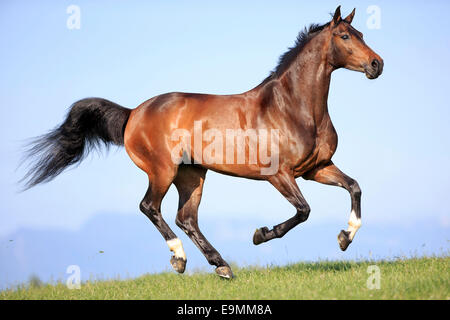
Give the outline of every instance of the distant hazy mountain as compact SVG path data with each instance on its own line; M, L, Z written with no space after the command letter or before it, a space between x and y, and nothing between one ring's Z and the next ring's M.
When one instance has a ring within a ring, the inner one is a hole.
M7 237L0 239L0 288L4 288L27 281L34 274L44 281L67 280L66 270L69 265L76 265L80 267L83 280L94 279L135 277L148 272L172 271L169 262L171 254L165 242L150 221L144 215L136 213L127 215L111 214L99 214L77 231L23 229ZM346 253L340 252L336 239L338 232L347 226L341 222L322 223L312 216L307 222L299 226L282 238L257 246L252 245L252 236L256 228L266 225L270 227L283 219L268 221L225 219L211 220L200 219L200 226L204 234L228 262L243 266L252 264L267 265L319 259L375 259L448 252L450 235L448 227L431 222L403 227L374 224L364 224ZM214 271L203 256L187 237L172 221L167 221L182 241L188 258L187 272L192 272L197 270Z

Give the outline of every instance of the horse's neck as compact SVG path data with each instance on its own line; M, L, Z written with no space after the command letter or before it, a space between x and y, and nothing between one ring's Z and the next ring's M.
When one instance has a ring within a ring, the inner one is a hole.
M332 66L327 62L325 53L323 55L323 44L319 35L308 43L297 58L283 74L279 77L278 81L277 90L281 90L283 95L289 97L289 103L277 106L284 109L285 113L295 121L304 121L306 117L313 120L316 126L320 126L322 120L328 117L328 111L327 104L329 89L331 78ZM275 90L272 90L272 94L276 94ZM271 101L279 101L279 99L274 99Z

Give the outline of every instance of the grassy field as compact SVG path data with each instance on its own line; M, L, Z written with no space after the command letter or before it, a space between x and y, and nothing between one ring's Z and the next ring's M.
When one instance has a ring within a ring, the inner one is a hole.
M131 280L117 280L88 282L82 283L80 290L70 290L62 283L56 284L26 285L13 289L0 292L0 299L197 299L446 299L450 299L450 257L431 257L389 261L365 262L333 262L301 263L280 267L261 267L234 269L236 278L230 281L218 278L214 273L196 273L189 275L179 275L172 272L148 275ZM379 267L380 275L380 289L368 289L367 282L370 275L367 268L372 265Z

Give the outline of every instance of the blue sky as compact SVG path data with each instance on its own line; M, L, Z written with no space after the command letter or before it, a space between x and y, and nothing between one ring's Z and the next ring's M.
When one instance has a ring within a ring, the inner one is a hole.
M55 233L50 242L63 241L65 233L81 234L86 225L110 214L139 219L138 205L146 190L146 176L130 160L123 149L112 150L107 154L91 156L77 168L63 173L52 182L20 194L17 183L25 171L18 168L24 140L44 133L61 122L70 104L79 99L91 96L103 97L131 108L158 94L174 91L226 94L243 92L259 84L275 66L280 55L293 43L298 32L309 23L326 23L331 13L341 3L344 16L356 5L351 1L228 1L224 2L190 1L3 1L0 5L0 132L1 136L0 225L0 252L4 257L30 255L42 249L30 243L26 252L7 242L16 235ZM447 201L450 184L450 107L448 102L450 41L449 1L358 1L353 25L363 33L366 41L385 61L384 74L378 79L370 82L363 74L340 69L333 74L329 99L330 114L339 136L339 146L333 160L344 172L358 180L363 192L363 226L346 254L338 257L354 257L356 252L365 254L389 243L391 252L384 250L381 255L417 250L417 236L433 253L449 243L450 211ZM232 230L238 228L243 219L255 228L279 223L294 214L292 206L267 183L229 177L209 172L200 209L200 221L220 220ZM324 248L314 247L328 254L339 250L336 242L324 243L318 239L335 235L348 224L350 201L347 191L299 179L298 183L312 210L310 223L318 227L311 233ZM173 223L178 202L176 190L171 189L163 202L162 213L183 241L189 241ZM66 8L73 3L81 8L81 30L68 30ZM368 29L366 23L370 15L366 11L369 5L377 5L381 11L381 29ZM372 235L370 227L391 232L381 232L379 241L357 243L365 230ZM13 269L14 263L1 259L0 271ZM147 224L148 232L157 239L157 230L149 223L139 220ZM325 233L320 224L335 226L333 234ZM55 257L50 254L45 257L50 265ZM92 273L102 273L101 267L93 267ZM165 244L161 241L154 244L166 250ZM270 258L262 254L261 261L271 262ZM125 267L119 263L117 273L123 272ZM290 232L302 233L300 227ZM243 243L251 241L251 233ZM102 237L101 229L94 236ZM0 278L3 284L11 279ZM46 271L42 266L37 273Z

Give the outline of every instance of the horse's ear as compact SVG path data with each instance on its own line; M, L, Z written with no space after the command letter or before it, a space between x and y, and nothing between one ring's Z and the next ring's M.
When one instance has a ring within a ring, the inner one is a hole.
M353 10L344 20L350 24L351 24L352 20L353 20L355 13L355 7Z
M340 6L341 8L340 4L335 11L334 16L333 14L333 19L331 23L331 27L333 27L337 25L342 19L341 16Z

